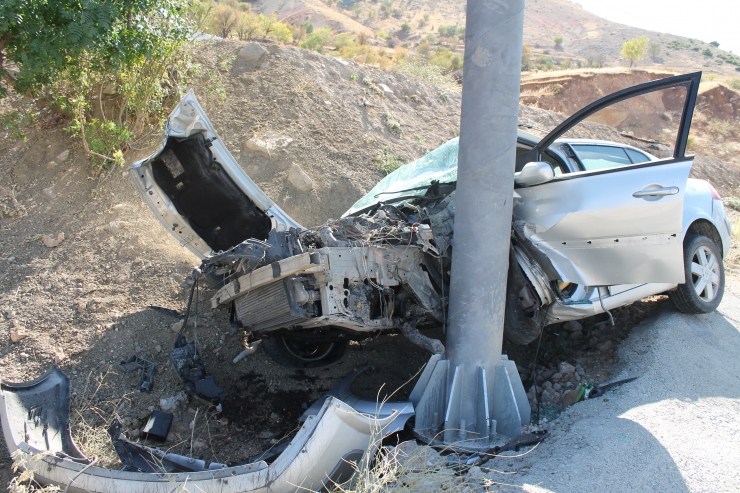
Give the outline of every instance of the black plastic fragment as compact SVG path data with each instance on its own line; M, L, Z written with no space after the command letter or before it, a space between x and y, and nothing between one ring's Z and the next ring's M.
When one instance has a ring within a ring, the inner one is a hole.
M192 395L213 405L220 405L224 400L226 395L224 389L216 385L213 375L207 373L205 367L196 351L194 343L188 343L185 337L181 333L176 339L170 354L170 360L176 372L187 389Z
M163 307L154 305L149 305L148 308L177 318L183 318L184 316L185 315L181 314L176 310Z
M245 271L248 272L257 268L265 256L265 252L272 246L268 243L254 239L248 239L227 250L215 254L203 260L202 265L204 272L208 271L208 267L225 264L235 261L244 261L246 265L243 265Z
M167 413L160 411L153 411L147 423L142 430L142 434L145 439L148 439L160 441L166 441L173 418L172 414Z
M118 365L127 373L140 369L141 371L139 385L138 387L141 392L150 392L153 385L153 375L156 364L134 355L127 360L122 360Z
M122 424L115 419L108 430L117 454L122 462L124 471L152 473L169 473L192 472L221 469L229 466L225 464L213 462L209 464L202 460L176 454L167 453L161 450L144 446L130 441L122 434Z
M601 385L597 386L590 390L588 397L591 398L599 397L609 390L617 386L633 381L637 379L637 377L631 377L625 379Z

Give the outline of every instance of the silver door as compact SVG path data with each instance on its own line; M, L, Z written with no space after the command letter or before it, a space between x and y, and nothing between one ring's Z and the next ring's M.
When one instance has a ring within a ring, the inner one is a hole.
M518 188L514 206L515 228L546 258L562 280L589 286L649 283L684 283L682 232L683 196L694 157L685 157L687 139L701 73L654 81L627 89L606 97L588 106L563 123L540 142L526 159L533 161L539 160L544 149L570 129L598 111L618 102L664 89L686 87L686 98L682 107L673 156L651 162L572 173L556 177L550 182L528 188Z

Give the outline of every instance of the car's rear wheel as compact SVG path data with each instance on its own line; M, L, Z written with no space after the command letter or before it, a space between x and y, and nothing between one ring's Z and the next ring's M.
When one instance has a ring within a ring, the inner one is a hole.
M676 290L669 293L671 300L676 308L683 313L697 314L710 312L715 310L722 300L725 282L724 268L721 254L716 244L707 236L686 236L684 243L684 265L686 282L678 286Z
M311 368L324 366L338 361L343 355L347 346L347 341L319 341L302 338L279 335L263 339L263 346L268 355L276 362L285 366L297 368Z

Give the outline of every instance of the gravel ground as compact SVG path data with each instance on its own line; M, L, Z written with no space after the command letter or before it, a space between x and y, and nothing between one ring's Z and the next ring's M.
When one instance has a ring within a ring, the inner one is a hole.
M504 475L487 470L485 475L499 484L488 490L514 490L501 484L507 483L531 492L630 492L634 491L709 492L740 491L740 337L740 279L728 279L727 292L718 312L697 316L679 315L667 303L660 314L637 327L621 345L617 355L619 361L613 373L615 379L637 376L637 380L608 393L604 397L575 404L550 424L550 437L536 449L522 457L489 462L488 467L515 473Z

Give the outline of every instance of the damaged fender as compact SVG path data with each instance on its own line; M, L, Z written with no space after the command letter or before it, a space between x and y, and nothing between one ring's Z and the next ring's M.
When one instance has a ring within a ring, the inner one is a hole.
M71 392L69 378L55 365L42 376L30 382L18 383L1 383L0 388L0 415L4 435L9 452L20 451L25 466L39 483L68 487L70 492L167 493L184 487L188 490L208 493L249 492L292 493L296 491L318 491L332 484L348 481L354 473L352 462L356 463L367 453L373 453L396 417L396 412L381 420L362 414L334 397L329 397L315 416L310 415L284 452L270 465L263 461L248 464L194 472L152 473L115 470L98 467L77 448L71 436L69 419Z

